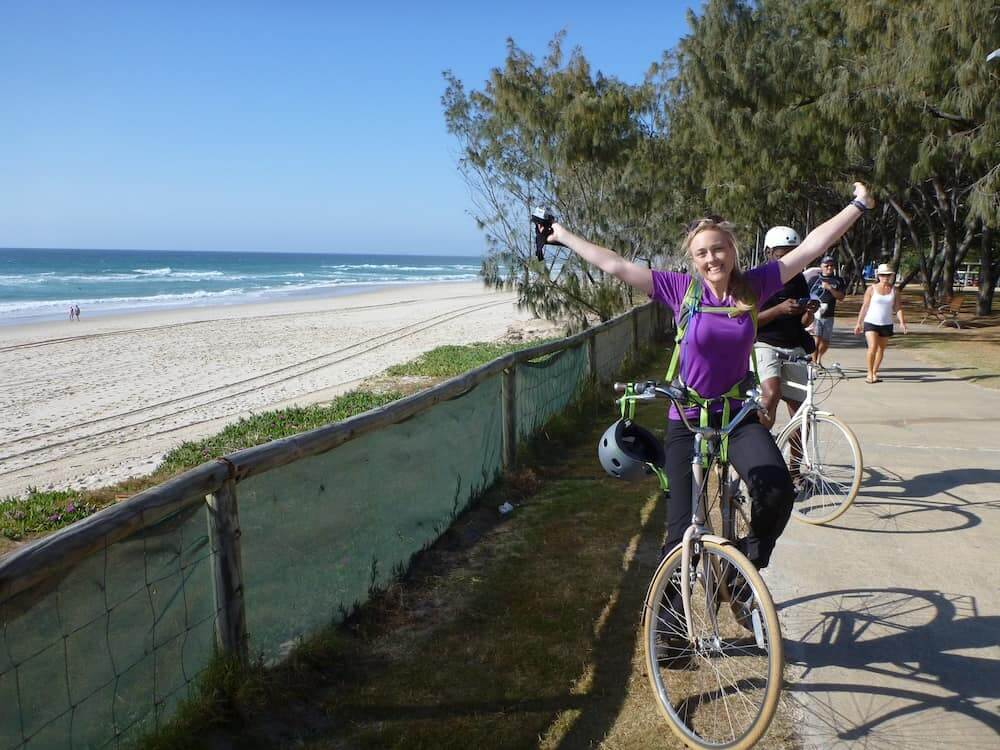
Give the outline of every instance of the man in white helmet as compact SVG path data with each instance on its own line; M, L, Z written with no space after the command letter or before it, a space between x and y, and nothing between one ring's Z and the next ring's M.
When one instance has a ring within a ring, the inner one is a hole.
M805 328L811 324L813 314L819 302L810 299L810 290L803 275L799 273L787 282L779 292L761 304L759 309L757 341L755 349L766 415L761 415L761 422L768 428L773 426L779 397L786 402L791 416L801 407L801 399L796 399L797 392L787 387L782 389L782 362L780 356L804 356L813 352L815 348L814 340ZM798 233L790 227L777 226L770 229L765 236L765 251L772 261L780 258L800 243ZM801 376L792 378L793 382L806 383L804 371Z

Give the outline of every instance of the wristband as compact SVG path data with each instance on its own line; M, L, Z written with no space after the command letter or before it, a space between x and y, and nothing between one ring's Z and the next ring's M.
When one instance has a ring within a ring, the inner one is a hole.
M869 209L865 203L859 199L855 198L849 204L859 209L862 213L862 214L866 213Z

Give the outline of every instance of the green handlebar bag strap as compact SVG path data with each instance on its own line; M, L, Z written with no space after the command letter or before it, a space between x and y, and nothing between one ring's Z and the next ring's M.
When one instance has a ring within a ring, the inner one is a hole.
M667 382L671 384L680 372L680 353L683 340L693 317L699 313L725 314L732 318L744 314L739 308L731 306L714 307L701 305L702 283L700 277L692 276L681 304L677 322L677 331L674 348L666 375ZM723 425L728 425L730 417L730 399L742 397L741 388L743 381L735 384L725 393L715 399L706 399L689 386L685 385L691 400L687 406L698 406L700 410L699 426L707 428L709 419L709 405L713 400L723 399ZM756 301L749 311L753 323L754 341L756 339L758 316ZM753 375L759 381L757 361L755 350L751 348L751 363ZM728 462L728 438L724 438L721 448L721 459ZM708 449L703 444L703 450Z

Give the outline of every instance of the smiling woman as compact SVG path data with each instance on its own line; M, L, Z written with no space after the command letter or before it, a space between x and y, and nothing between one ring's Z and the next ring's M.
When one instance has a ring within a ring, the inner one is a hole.
M705 217L690 224L682 248L692 265L692 274L657 271L631 262L612 251L585 240L554 222L548 239L568 247L586 261L638 289L672 310L677 317L686 316L680 343L679 379L692 396L684 410L687 417L722 423L742 397L756 331L756 308L827 248L836 243L874 202L863 184L855 183L853 200L835 216L815 228L798 247L779 258L743 273L739 266L738 245L732 227L718 216ZM752 532L737 543L741 550L760 569L768 564L771 552L790 515L794 489L785 462L768 430L753 416L733 430L729 439L729 458L749 487L753 507ZM692 433L682 423L676 406L671 407L666 435L666 471L672 491L668 509L666 552L679 543L690 522Z

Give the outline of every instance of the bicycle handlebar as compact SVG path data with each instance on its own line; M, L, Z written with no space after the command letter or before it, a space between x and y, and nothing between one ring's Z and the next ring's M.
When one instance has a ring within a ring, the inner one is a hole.
M761 392L757 386L749 389L739 412L730 420L729 424L721 428L706 428L692 426L685 413L685 406L688 400L687 388L673 384L665 386L654 381L647 381L643 383L632 383L633 394L630 398L635 400L650 401L659 398L669 399L676 407L683 422L689 431L709 438L729 435L743 420L750 412L762 409ZM629 384L617 382L612 385L616 392L624 392Z
M775 352L776 358L780 361L795 364L801 364L814 367L813 368L822 372L834 372L842 379L847 378L840 363L835 363L830 367L825 367L815 364L810 355L791 355L780 352Z

